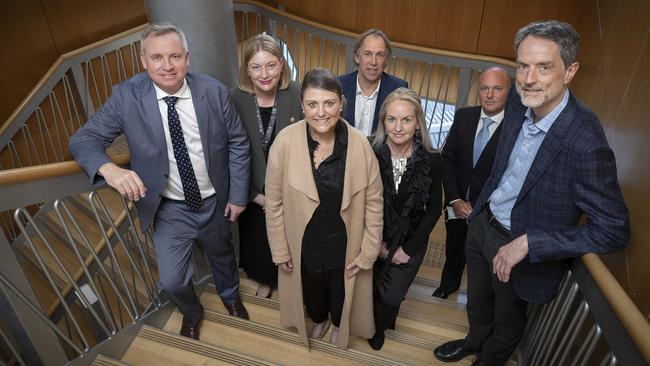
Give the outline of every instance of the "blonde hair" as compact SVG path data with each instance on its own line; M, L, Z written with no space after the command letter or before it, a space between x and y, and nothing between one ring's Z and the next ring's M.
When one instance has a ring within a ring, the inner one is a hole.
M409 103L413 106L417 122L419 129L415 132L419 131L424 149L428 152L432 152L434 151L427 128L426 129L424 114L418 95L410 89L404 87L400 87L392 92L387 96L380 109L379 116L380 123L378 123L377 129L373 137L373 148L378 149L386 140L386 130L384 124L387 112L388 105L396 101L404 101Z
M243 59L240 63L240 68L238 84L239 89L250 94L254 94L254 88L247 71L248 64L258 51L263 51L268 52L282 61L283 65L278 89L280 90L288 88L291 78L291 73L286 61L283 58L281 47L276 39L264 33L252 37L247 41L243 51Z

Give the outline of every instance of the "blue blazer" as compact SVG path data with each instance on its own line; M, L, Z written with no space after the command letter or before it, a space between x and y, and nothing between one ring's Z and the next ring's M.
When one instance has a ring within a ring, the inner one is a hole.
M124 133L130 151L130 168L137 173L147 189L146 196L135 203L138 211L142 232L151 224L159 205L169 172L167 145L153 82L146 73L141 73L114 87L109 99L70 140L69 149L73 157L87 174L93 184L101 184L105 181L97 173L98 168L110 161L104 149L119 135ZM245 131L229 97L227 88L218 81L208 76L188 73L186 79L191 92L199 128L208 175L215 189L219 207L224 207L227 202L240 205L247 205L250 174L249 161L249 142Z
M355 110L357 79L358 71L353 72L339 77L339 78L346 101L346 105L341 116L353 126L355 126ZM377 97L372 128L372 133L376 132L378 121L378 116L381 106L388 94L400 87L408 87L408 83L406 81L386 73L382 72L381 82L379 91Z
M614 154L608 145L601 123L595 114L570 94L568 103L548 132L531 166L511 213L511 239L527 233L529 249L529 255L512 270L511 279L516 293L524 300L535 303L548 303L554 298L569 260L586 253L607 253L625 248L629 241L629 217L618 183ZM492 172L476 204L470 220L483 209L502 178L528 108L522 105L519 95L511 90Z

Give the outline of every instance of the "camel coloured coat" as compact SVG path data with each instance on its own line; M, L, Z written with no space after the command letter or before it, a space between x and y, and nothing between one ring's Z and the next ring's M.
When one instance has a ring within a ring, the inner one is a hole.
M319 203L318 193L313 176L306 134L306 121L302 120L284 129L277 137L271 148L267 165L266 184L266 217L268 234L273 260L277 264L293 259L293 271L289 273L280 270L278 279L281 325L286 328L295 326L306 346L308 341L303 303L301 276L301 246L305 229ZM344 280L345 296L340 327L336 345L345 350L351 335L369 338L374 334L372 283L372 268L380 249L383 224L383 190L377 161L365 136L342 119L337 123L344 123L348 132L348 142L341 210L341 216L347 230L346 266L354 261L362 270L353 278Z

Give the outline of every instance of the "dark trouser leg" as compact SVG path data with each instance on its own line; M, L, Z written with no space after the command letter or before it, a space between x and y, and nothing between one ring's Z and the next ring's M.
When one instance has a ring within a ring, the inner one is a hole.
M344 268L335 268L324 272L329 272L328 275L327 282L328 288L327 288L329 303L329 307L331 319L334 326L339 327L341 321L343 306L345 298L344 277Z
M505 283L501 282L496 275L492 275L492 287L495 293L494 320L494 327L491 335L483 344L480 357L483 362L490 365L499 365L503 364L509 360L516 348L523 335L527 321L527 302L519 298L514 291L511 282Z
M192 282L193 266L191 260L193 240L196 235L196 219L193 213L186 209L184 203L177 203L164 200L160 205L153 224L153 239L156 250L157 263L159 272L159 282L162 289L169 294L172 302L177 305L185 320L192 324L198 324L201 312L201 306L194 290Z
M467 303L466 308L470 329L466 339L469 348L476 350L480 350L483 344L490 335L492 331L494 319L494 294L491 283L492 274L491 267L483 256L483 247L486 237L489 224L485 218L485 212L482 212L472 221L468 229L465 253L467 260Z
M446 252L446 256L439 288L449 294L459 290L461 282L463 270L465 266L465 241L467 233L467 225L466 220L456 219L445 222L446 230L446 243L445 248Z
M224 303L228 304L232 304L236 302L239 296L239 277L234 250L231 240L230 222L223 216L224 206L217 205L217 201L215 196L205 199L199 213L201 216L199 231L197 239L198 243L202 246L208 261L213 276L213 280L218 293Z
M492 261L499 248L509 242L509 238L497 231L487 219L487 215L485 211L479 214L472 222L468 231L466 250L468 273L468 298L467 311L470 327L470 331L466 339L470 348L481 350L481 359L484 363L499 365L505 363L513 353L525 330L527 303L517 296L511 282L503 283L492 272Z
M426 253L426 245L423 245L421 249L405 264L397 265L378 259L373 270L374 307L376 332L383 331L394 326L395 320L398 314L400 305L414 279Z

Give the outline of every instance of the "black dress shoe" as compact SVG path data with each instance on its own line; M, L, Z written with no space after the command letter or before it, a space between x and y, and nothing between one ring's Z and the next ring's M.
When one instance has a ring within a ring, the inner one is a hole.
M230 315L244 319L249 320L249 315L241 300L242 299L238 297L236 301L232 304L225 304L224 302L224 305Z
M381 349L383 347L385 340L385 333L382 331L377 331L371 339L368 339L368 343L372 349L377 351Z
M446 362L455 362L460 360L470 355L477 355L480 351L471 349L467 345L465 339L461 339L444 343L435 349L433 353L436 358L441 361Z
M432 296L435 297L443 299L447 299L447 297L451 294L443 290L439 287L433 292Z
M198 322L195 326L188 321L187 322L184 315L183 319L180 334L182 336L198 340L199 338L200 327L202 322L203 316L203 309L201 306L201 314Z

